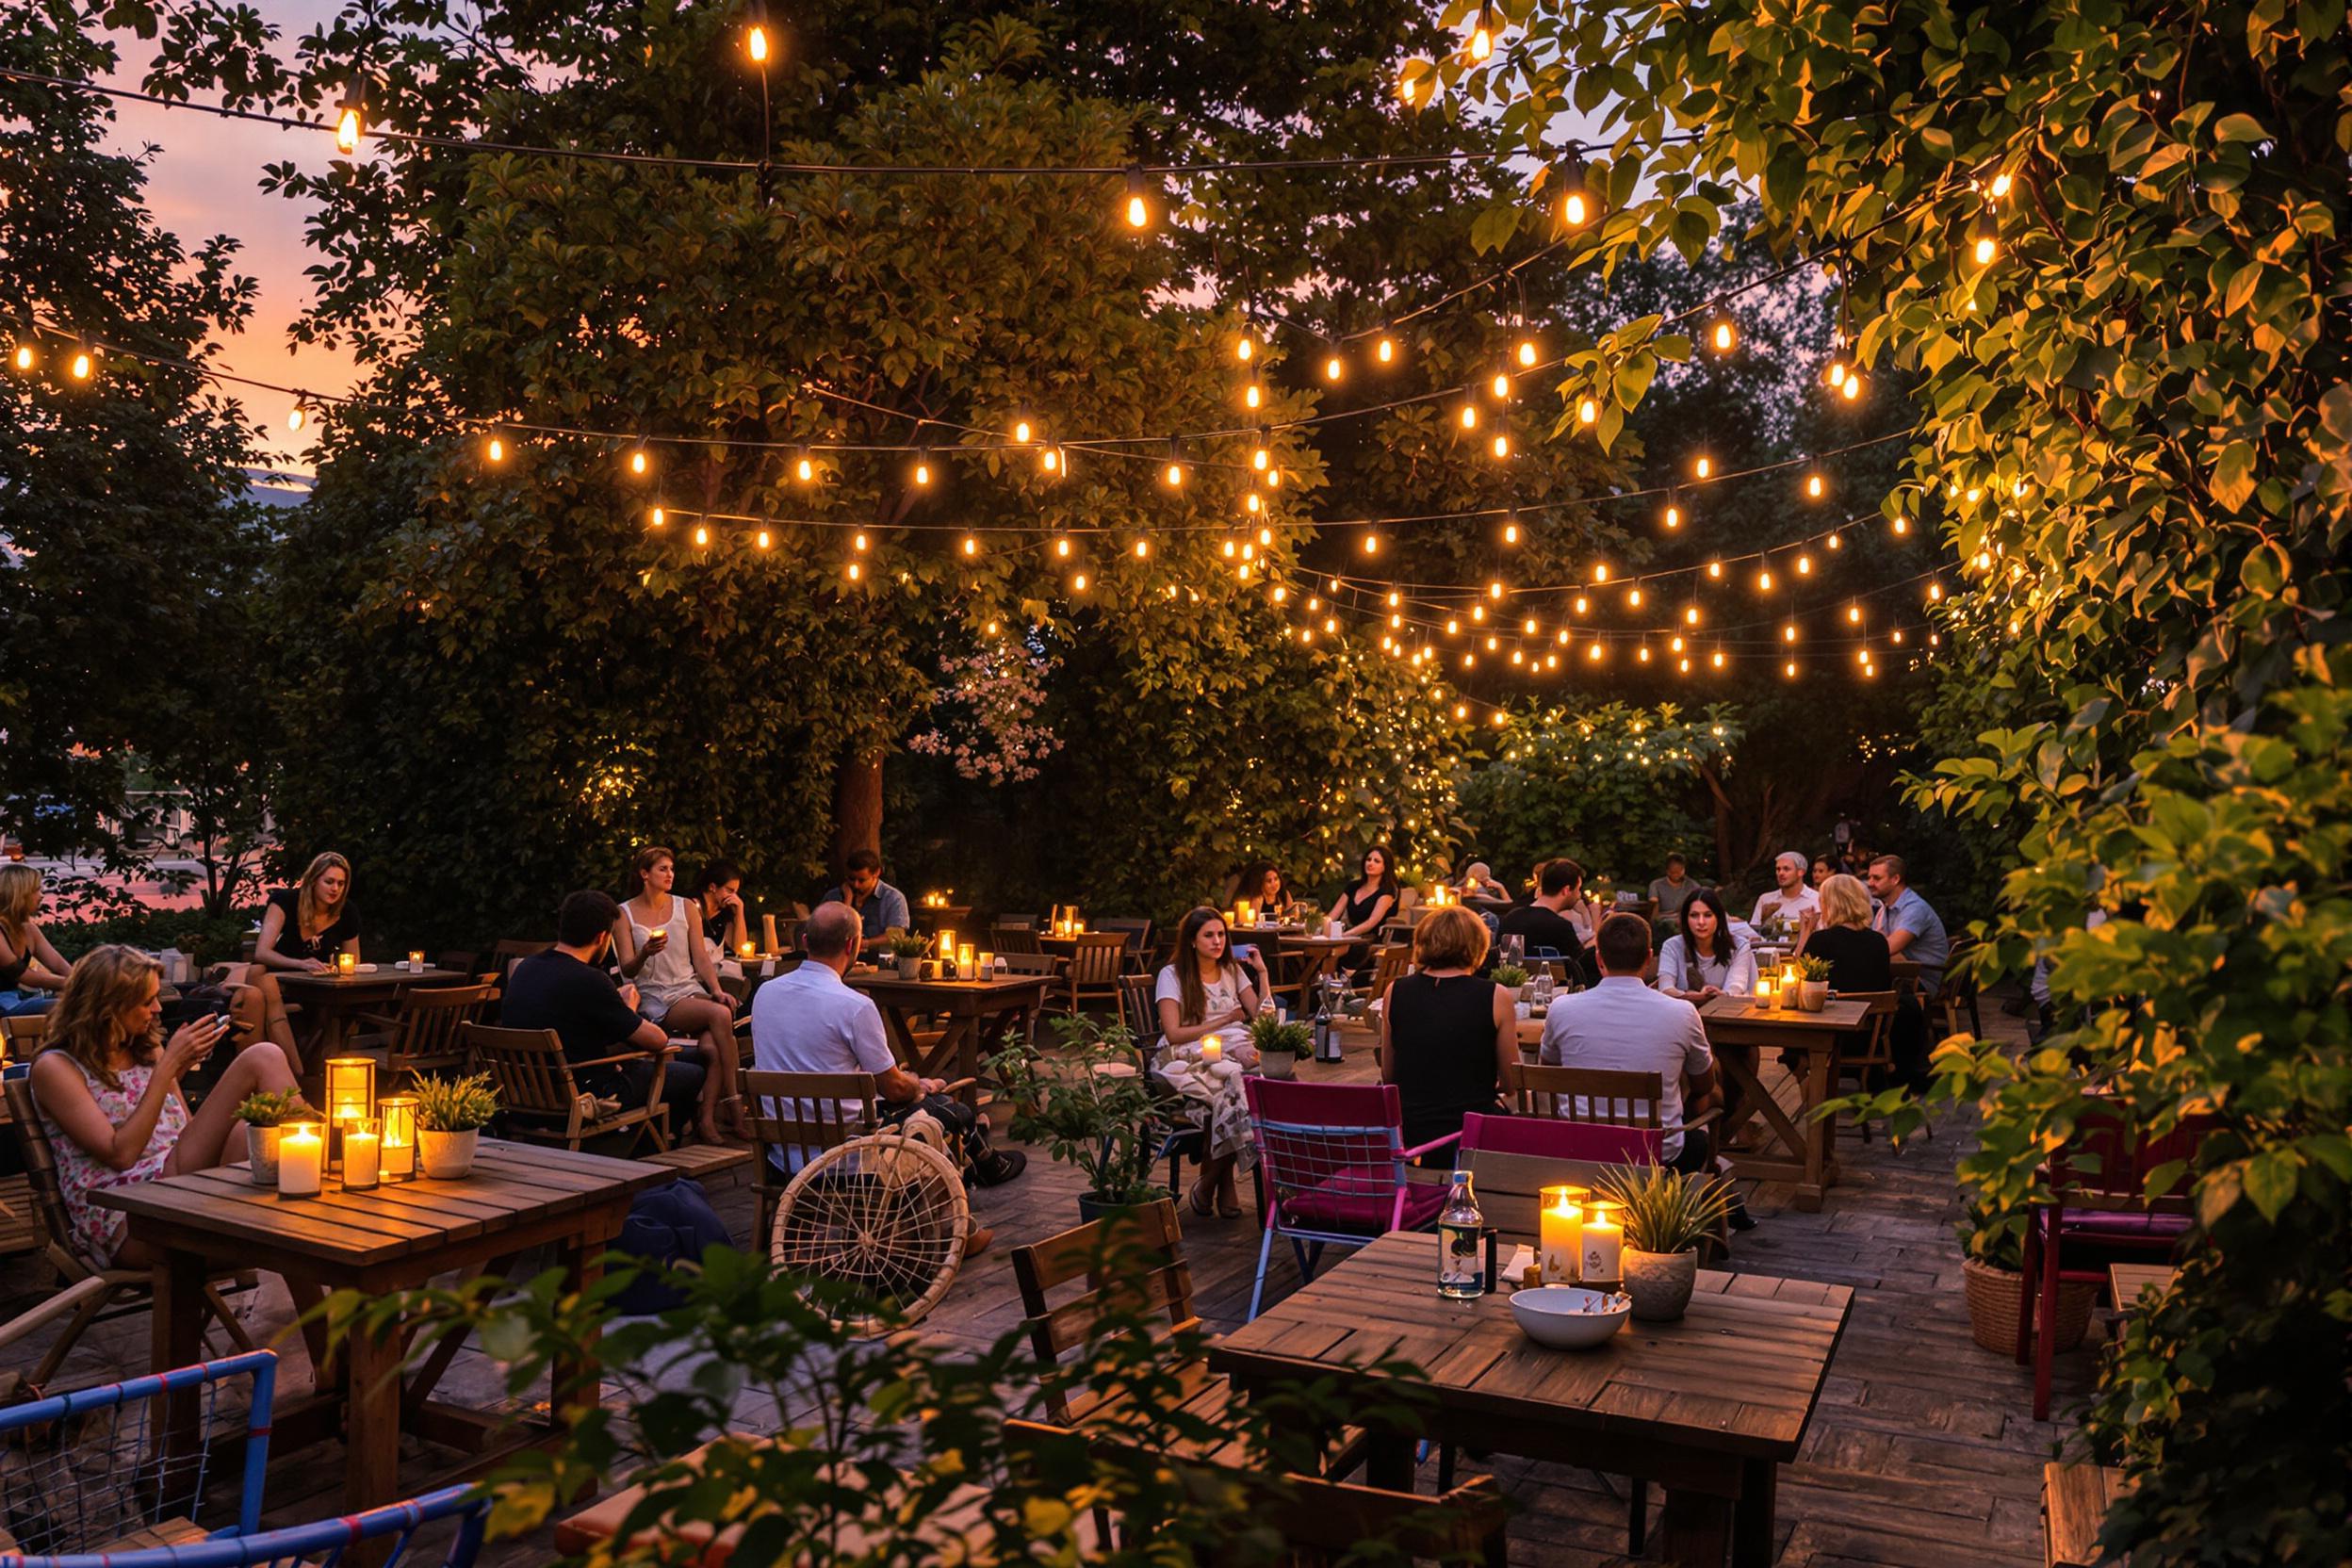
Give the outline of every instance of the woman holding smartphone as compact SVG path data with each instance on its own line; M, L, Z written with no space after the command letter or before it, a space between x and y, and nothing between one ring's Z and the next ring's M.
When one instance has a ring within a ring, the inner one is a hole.
M1261 1007L1272 1005L1264 964L1252 949L1244 959L1229 951L1227 923L1221 911L1202 906L1190 911L1182 923L1173 961L1159 972L1155 985L1156 1008L1167 1048L1160 1066L1161 1076L1187 1097L1188 1107L1207 1136L1199 1178L1186 1201L1195 1215L1237 1217L1240 1213L1235 1173L1240 1161L1255 1159L1241 1076L1205 1070L1200 1043L1212 1034L1219 1038L1221 1058L1238 1068L1255 1064L1247 1028Z
M45 1044L29 1070L32 1090L52 1147L72 1233L62 1239L95 1268L149 1266L156 1261L141 1245L124 1240L125 1216L90 1201L94 1191L204 1169L220 1164L236 1122L236 1108L252 1092L293 1092L298 1086L283 1054L267 1041L250 1045L237 1055L199 1109L191 1112L180 1086L182 1079L207 1057L231 1030L229 1019L210 1013L184 1024L166 1040L162 1033L161 966L132 948L109 944L93 949L73 967L50 1020Z

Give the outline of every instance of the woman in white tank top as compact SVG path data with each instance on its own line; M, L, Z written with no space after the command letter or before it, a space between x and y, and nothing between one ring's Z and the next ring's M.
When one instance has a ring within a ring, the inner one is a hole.
M636 986L638 1010L677 1037L700 1040L709 1065L694 1132L703 1142L717 1143L726 1135L743 1140L748 1135L738 1087L739 1054L734 1027L734 1002L719 984L711 953L703 939L701 922L684 899L674 895L675 856L665 847L652 846L639 852L631 867L636 890L623 905L613 931L616 954L623 975Z

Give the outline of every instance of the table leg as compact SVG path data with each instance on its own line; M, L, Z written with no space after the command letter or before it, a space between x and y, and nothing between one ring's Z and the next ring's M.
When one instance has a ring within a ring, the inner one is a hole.
M341 1348L349 1375L349 1416L346 1427L346 1507L352 1514L400 1499L398 1473L401 1411L400 1336L397 1327L379 1332L354 1322ZM344 1559L355 1568L370 1568L383 1560L389 1542L356 1544Z
M1773 1559L1775 1530L1777 1463L1772 1460L1753 1459L1742 1462L1740 1495L1733 1511L1731 1555L1733 1568L1770 1568Z
M1413 1492L1417 1443L1413 1439L1396 1433L1375 1433L1368 1436L1365 1453L1365 1484L1375 1488L1402 1493Z
M1658 1549L1661 1559L1681 1568L1723 1568L1730 1538L1733 1510L1732 1500L1706 1494L1668 1489L1661 1512Z
M1805 1181L1798 1185L1791 1205L1805 1212L1818 1212L1832 1179L1834 1120L1813 1115L1828 1100L1835 1055L1835 1040L1825 1040L1808 1053L1800 1114L1805 1119Z
M204 1359L203 1341L207 1272L202 1257L171 1250L152 1274L151 1371L158 1373L197 1364ZM185 1465L191 1472L203 1443L201 1389L188 1389L156 1397L149 1417L156 1436L156 1475L166 1478L167 1489L178 1490L171 1480ZM192 1511L183 1503L172 1511Z

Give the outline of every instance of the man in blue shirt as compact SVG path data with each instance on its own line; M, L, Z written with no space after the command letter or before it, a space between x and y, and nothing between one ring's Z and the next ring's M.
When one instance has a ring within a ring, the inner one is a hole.
M821 903L845 903L858 913L862 925L862 947L871 948L879 942L887 930L908 931L911 927L908 906L903 892L881 879L881 858L874 851L855 850L847 858L845 882L827 892Z
M1950 954L1949 939L1941 921L1924 899L1907 884L1904 862L1898 856L1881 855L1869 865L1868 885L1879 906L1872 926L1886 936L1890 956L1919 964L1919 988L1924 997L1932 1001L1940 990Z

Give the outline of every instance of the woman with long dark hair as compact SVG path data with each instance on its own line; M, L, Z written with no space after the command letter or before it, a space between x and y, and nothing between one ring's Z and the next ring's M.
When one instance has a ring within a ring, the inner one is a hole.
M1369 941L1397 911L1400 892L1391 852L1385 844L1375 844L1366 850L1360 864L1361 877L1353 887L1344 890L1329 910L1327 918L1343 927L1338 934L1357 940L1345 954L1344 964L1353 971L1369 962Z
M1240 1214L1235 1174L1238 1164L1255 1159L1239 1068L1255 1065L1256 1054L1249 1037L1249 1023L1271 999L1264 964L1253 950L1250 968L1235 960L1230 951L1225 917L1214 907L1191 909L1181 923L1173 960L1158 973L1154 1000L1167 1049L1157 1066L1161 1076L1187 1099L1207 1137L1199 1180L1186 1201L1195 1215L1234 1217ZM1206 1060L1202 1042L1213 1037L1218 1040L1218 1062Z
M1684 906L1681 931L1663 944L1659 953L1658 989L1698 1004L1723 994L1747 995L1754 992L1756 976L1755 956L1750 945L1737 937L1719 893L1712 887L1694 890Z

